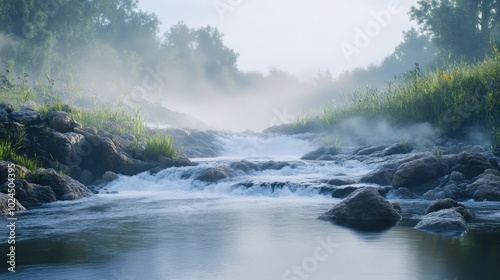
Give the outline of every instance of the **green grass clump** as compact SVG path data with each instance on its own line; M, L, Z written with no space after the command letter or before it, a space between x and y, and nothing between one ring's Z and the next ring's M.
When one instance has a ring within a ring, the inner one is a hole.
M18 165L23 166L32 171L33 171L40 167L40 165L36 158L31 158L26 155L18 153L21 147L21 140L12 141L9 137L6 139L0 139L0 160L10 161Z
M176 158L176 154L172 140L170 136L162 134L153 134L146 138L145 144L144 155L147 157L154 157L158 155L161 155L172 159Z

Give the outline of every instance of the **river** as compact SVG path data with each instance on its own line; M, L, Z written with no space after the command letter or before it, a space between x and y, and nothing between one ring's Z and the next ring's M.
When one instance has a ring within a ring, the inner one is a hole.
M391 199L403 205L404 218L396 227L382 232L359 232L319 220L318 216L328 210L340 200L321 193L319 186L334 176L356 179L373 169L380 163L349 160L340 163L332 162L300 161L300 156L312 149L304 139L280 136L260 140L257 136L238 136L225 140L226 156L217 158L193 159L197 166L166 169L154 175L147 172L131 177L123 176L108 185L96 196L76 201L54 202L18 215L16 243L16 273L7 272L5 257L7 250L6 240L0 240L2 256L0 279L148 279L183 280L208 279L240 280L369 279L465 279L500 279L500 203L467 201L463 203L476 214L467 234L457 238L429 234L413 229L430 201ZM272 160L288 163L285 167L278 170L271 169L242 173L218 183L208 184L195 180L196 174L208 167L225 165L242 159L261 165ZM7 236L7 229L3 225L0 236Z

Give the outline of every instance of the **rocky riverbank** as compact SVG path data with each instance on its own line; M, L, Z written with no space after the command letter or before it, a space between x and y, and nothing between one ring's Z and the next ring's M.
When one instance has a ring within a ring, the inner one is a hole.
M64 111L52 111L43 115L38 111L26 107L16 111L10 106L6 104L0 104L0 139L6 141L4 147L17 155L22 155L36 163L38 168L34 170L29 170L25 167L15 163L15 168L11 170L12 161L0 160L0 208L1 212L6 212L6 197L10 187L15 189L15 196L19 203L19 209L59 200L73 200L91 196L93 192L90 187L111 181L117 178L117 174L134 175L152 169L160 170L174 166L191 166L191 161L186 158L168 158L160 155L152 157L143 155L144 148L133 134L116 135L93 127L85 127L74 121L70 114ZM8 174L14 174L16 179L13 183L8 181Z

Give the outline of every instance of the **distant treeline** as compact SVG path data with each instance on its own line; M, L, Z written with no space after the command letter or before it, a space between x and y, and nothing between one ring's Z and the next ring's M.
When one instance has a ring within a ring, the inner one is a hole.
M497 38L500 1L488 0L444 0L420 1L410 10L410 15L420 26L422 30L411 29L405 33L404 41L387 57L380 63L367 68L350 70L334 78L327 69L320 70L315 80L305 84L283 70L273 69L268 74L241 71L238 67L238 53L224 44L223 35L216 28L209 26L193 29L180 22L161 35L159 29L160 22L156 15L138 10L138 0L1 0L0 5L0 61L10 73L29 73L34 80L48 77L64 83L94 86L108 82L123 89L141 85L151 92L165 94L172 92L193 92L201 95L208 82L212 89L230 93L280 83L287 86L283 90L299 88L313 93L312 104L340 94L346 94L364 86L383 87L397 75L412 70L417 62L421 67L438 65L444 60L481 60L489 49L489 40Z

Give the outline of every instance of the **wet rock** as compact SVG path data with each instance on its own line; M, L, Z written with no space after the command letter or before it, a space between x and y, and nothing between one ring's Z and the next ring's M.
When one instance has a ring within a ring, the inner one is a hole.
M91 184L94 180L94 176L91 171L85 169L85 170L82 171L80 175L79 182L80 182L85 185L87 185Z
M394 174L392 181L392 185L397 188L402 187L406 187L410 189L413 187L421 185L423 183L429 182L438 179L439 176L442 175L447 168L447 166L443 164L434 156L425 156L425 157L407 162L401 165Z
M234 170L238 170L242 171L247 174L251 172L256 171L259 169L257 165L254 163L250 162L246 160L243 160L239 162L234 162L229 165L230 168Z
M430 232L444 234L455 235L459 235L464 233L468 228L465 220L462 215L453 209L443 209L438 211L429 213L425 215L422 219L415 227L417 229Z
M193 164L190 159L184 157L180 157L176 159L175 159L173 163L174 166L177 167L181 167L192 166Z
M344 178L332 178L326 183L330 185L341 186L355 184L355 181L350 179Z
M10 120L20 123L24 125L33 125L41 123L41 118L39 112L29 109L23 109L25 110L15 111L10 113L9 116Z
M45 119L49 127L57 131L58 132L63 133L71 131L73 128L79 126L79 124L75 122L67 112L63 111L53 111L49 113Z
M485 171L485 173L473 179L474 182L468 185L465 191L467 195L477 201L481 201L485 200L492 201L500 201L500 177L497 170L492 169Z
M465 177L469 180L481 174L488 169L495 169L487 158L482 155L478 153L467 152L463 152L458 155L458 165L453 167L453 171L458 171L465 175Z
M375 146L364 148L356 152L356 155L371 155L375 153L376 152L380 152L387 148L389 146L385 145L380 145L382 146Z
M321 158L326 158L329 156L333 156L338 154L340 150L338 147L334 146L325 146L313 151L307 153L300 158L303 160L318 160Z
M268 161L259 165L260 170L280 170L290 165L289 163L285 162Z
M111 171L107 171L107 173L106 171L102 177L102 180L105 182L111 182L117 179L118 179L118 175L115 173Z
M35 173L28 178L28 180L41 185L48 186L52 189L56 196L57 200L75 200L90 196L92 195L92 192L85 186L77 181L66 175L57 173L54 169L38 169Z
M449 198L444 198L446 199L440 199L435 201L427 208L426 213L427 214L439 211L443 209L452 209L460 213L465 220L468 221L472 220L473 216L472 215L466 207L462 204L454 200Z
M354 192L330 210L319 217L320 219L325 220L332 221L341 225L361 230L383 230L394 226L401 218L400 214L393 204L383 198L379 193L376 188L368 187L363 187Z
M14 182L15 186L15 198L24 206L39 206L45 203L48 203L56 201L56 195L50 187L36 184L31 184L24 180L17 180ZM0 192L8 194L8 183L4 183L0 188Z
M360 179L360 182L365 183L372 183L380 185L390 185L392 182L394 174L397 170L398 164L393 162L391 162L383 164Z
M5 213L9 212L9 206L8 208L10 196L6 195L8 194L0 193L0 213ZM27 209L16 200L15 205L15 211L23 211Z
M398 143L399 144L394 144L389 146L383 150L382 151L380 154L381 157L397 154L405 154L409 153L414 149L410 146L411 145Z
M344 186L346 187L336 188L332 188L331 191L331 196L335 198L345 198L351 194L355 191L359 189L359 187L351 186Z
M208 183L215 183L221 180L229 178L233 175L232 174L231 170L226 166L218 166L220 167L215 167L209 168L201 172L196 178L196 180L202 181Z

